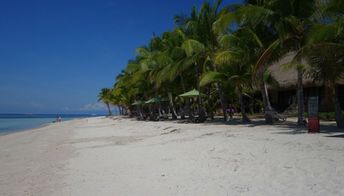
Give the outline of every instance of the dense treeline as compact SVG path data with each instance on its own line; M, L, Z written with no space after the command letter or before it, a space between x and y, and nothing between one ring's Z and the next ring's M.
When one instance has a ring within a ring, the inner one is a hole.
M155 112L159 116L169 112L175 118L179 115L213 116L217 109L221 107L225 120L227 116L226 108L230 104L237 105L241 113L243 122L250 121L246 113L253 110L254 105L248 105L246 100L253 99L255 103L262 105L266 122L271 123L280 116L271 105L267 88L276 86L276 81L268 70L270 66L292 52L295 56L285 67L297 70L298 78L297 84L298 124L302 125L304 121L303 84L302 77L308 77L321 82L331 89L338 127L344 127L344 120L337 96L336 83L344 74L344 0L248 0L243 4L221 5L221 0L212 3L206 2L198 9L194 7L189 15L181 15L174 18L176 26L174 30L164 33L160 36L154 36L146 46L138 48L136 58L129 61L125 69L117 76L116 81L112 89L103 89L98 97L107 104L111 104L119 106L122 113L127 113L145 118L145 111L149 112L150 118ZM179 95L195 88L200 94L194 98L180 98ZM253 95L258 92L262 95L258 100ZM148 99L156 98L148 105L144 104Z

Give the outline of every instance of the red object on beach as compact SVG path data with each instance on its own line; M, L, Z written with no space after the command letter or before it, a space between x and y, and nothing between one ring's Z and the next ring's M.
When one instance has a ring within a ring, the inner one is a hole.
M320 128L319 117L309 117L308 120L308 132L311 133L318 133L320 132Z

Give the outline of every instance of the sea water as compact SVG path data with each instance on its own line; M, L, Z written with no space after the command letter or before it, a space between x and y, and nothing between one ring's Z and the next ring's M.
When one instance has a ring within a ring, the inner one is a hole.
M52 114L0 114L0 135L7 134L11 133L40 127L56 121L56 120L59 115L62 119L62 121L70 120L79 118L83 118L95 116L96 115L74 114L64 114L60 115Z

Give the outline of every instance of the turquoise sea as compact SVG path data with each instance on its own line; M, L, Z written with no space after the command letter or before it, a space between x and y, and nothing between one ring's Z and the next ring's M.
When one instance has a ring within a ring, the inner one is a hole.
M56 114L0 114L0 135L8 134L11 133L25 130L35 128L46 125L46 124L54 122L56 120L57 116ZM81 118L91 117L98 116L96 115L74 114L61 114L57 115L62 117L62 121L64 121Z

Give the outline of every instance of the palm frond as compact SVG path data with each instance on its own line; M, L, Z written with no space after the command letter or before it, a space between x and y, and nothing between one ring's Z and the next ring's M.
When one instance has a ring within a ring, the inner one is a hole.
M249 4L249 5L241 7L237 12L240 22L240 24L246 26L250 26L254 27L263 22L269 21L269 17L270 17L275 13L270 9L268 9L261 6L258 6Z
M235 14L231 12L227 12L229 13L223 13L213 24L212 28L215 33L220 34L218 33L223 33L227 32L228 27L234 22L238 19L237 18Z
M270 70L266 70L263 75L263 80L268 84L276 88L278 88L280 86L277 80L275 79Z
M306 73L307 75L315 80L331 81L333 83L340 79L343 79L344 75L344 44L323 43L311 46L306 57L308 62L310 66Z
M233 57L235 53L232 51L227 50L225 51L220 52L215 55L215 64L218 65L224 65L228 64L227 65L232 63L233 61L234 60L232 59L237 60L235 59Z
M186 55L189 57L201 52L203 52L205 50L205 46L203 44L196 40L191 39L187 39L182 45L182 47L185 51Z
M264 45L258 35L250 28L245 28L252 36L256 42L260 47L264 47Z
M227 77L225 74L219 72L211 71L209 72L207 72L201 76L201 79L199 84L200 86L204 86L211 83L222 81Z
M307 43L310 44L314 44L322 42L326 42L334 40L343 33L343 31L341 32L338 26L334 23L330 24L326 24L326 25L321 24L317 24L313 26L308 34L307 39Z
M265 65L266 67L266 65L269 60L269 59L274 51L275 50L277 49L280 43L280 40L278 39L276 40L269 45L268 47L262 54L259 58L255 66L255 71L256 71L263 68Z

